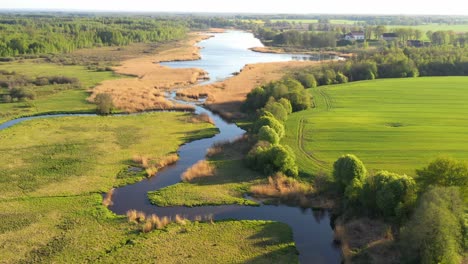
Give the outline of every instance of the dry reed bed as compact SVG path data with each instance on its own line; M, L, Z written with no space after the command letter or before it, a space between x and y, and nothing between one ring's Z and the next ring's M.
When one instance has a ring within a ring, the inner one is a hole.
M182 175L182 180L185 181L191 181L198 178L208 177L215 176L216 171L214 166L205 160L203 160L198 162L191 167L186 170Z
M103 200L102 204L106 207L113 205L112 199L115 189L116 188L112 188L108 193L107 192Z
M344 223L343 219L339 219L335 222L334 237L334 243L340 246L342 253L344 263L352 263L354 255L364 250L366 255L370 258L370 263L398 263L399 257L397 252L392 249L394 241L394 236L390 226L379 220L373 220L366 218L352 220L346 223Z
M209 123L214 125L215 123L213 119L207 114L206 113L202 113L202 114L191 116L188 118L188 122L195 123Z
M170 154L166 156L161 158L154 158L142 155L134 155L132 160L135 163L139 166L145 169L147 176L150 177L154 175L161 169L165 167L173 164L177 162L179 158L180 157L176 154Z
M200 58L199 52L199 48L194 46L195 43L209 37L205 35L193 34L186 40L177 42L172 46L155 54L127 60L122 62L122 65L113 68L116 73L133 76L137 78L127 78L105 81L93 89L88 99L89 102L94 102L97 94L106 93L112 96L114 105L119 109L129 112L135 112L149 110L186 110L187 106L173 103L162 96L164 90L170 89L176 87L182 87L197 83L201 79L206 79L207 74L201 69L190 68L184 69L179 69L171 68L159 65L158 62L180 60L195 60Z
M268 177L268 183L254 186L252 186L250 190L253 195L257 197L278 198L283 201L299 203L300 205L305 206L309 204L308 196L312 195L314 191L312 187L308 184L302 183L296 180L286 176L280 173L274 174L276 175Z
M164 216L165 217L160 217L155 214L147 215L143 212L135 210L129 210L126 214L128 222L141 225L141 230L144 234L156 229L159 230L164 229L168 224L175 223L179 225L186 225L189 220L182 216L178 214L175 215L174 220L170 217ZM203 221L207 222L214 223L213 215L209 214L211 215L207 215L201 216L202 215L195 216L194 220L199 222Z

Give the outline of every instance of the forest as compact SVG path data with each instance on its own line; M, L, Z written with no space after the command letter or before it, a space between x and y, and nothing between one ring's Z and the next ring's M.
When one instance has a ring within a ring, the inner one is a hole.
M88 48L106 46L120 46L142 42L159 42L183 38L187 32L186 23L167 19L155 19L148 17L120 17L116 16L100 17L89 16L77 17L64 17L49 15L30 15L26 16L0 15L0 57L11 57L21 55L33 55L51 53L67 53L82 48Z

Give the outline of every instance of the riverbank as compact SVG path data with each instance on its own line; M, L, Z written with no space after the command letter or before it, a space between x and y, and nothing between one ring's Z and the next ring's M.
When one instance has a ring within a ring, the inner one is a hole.
M158 63L169 61L179 61L196 60L200 59L200 48L194 45L211 36L198 33L194 33L189 35L187 39L179 41L164 49L159 49L153 54L127 60L123 61L120 66L114 67L113 70L118 74L134 76L134 78L129 78L114 80L108 80L103 82L90 91L92 93L87 100L92 103L96 96L103 93L109 94L112 96L115 107L128 112L133 112L151 110L185 109L186 106L173 103L165 98L165 92L172 88L189 86L194 84L201 80L206 79L206 74L204 70L193 68L187 68L179 69L162 66Z
M206 97L205 106L211 110L230 120L244 117L240 110L240 106L246 98L247 94L256 87L282 78L292 72L309 67L321 66L325 62L309 61L289 61L287 62L259 63L247 65L236 75L223 81L205 85L200 85L181 90L178 94L186 97L193 98Z
M286 48L269 46L264 46L262 47L254 47L249 49L253 51L261 53L285 54L296 54L301 55L299 54L312 55L319 55L332 56L336 56L348 59L353 57L356 54L350 53L346 53L331 51L325 51L321 52L305 50L305 49Z

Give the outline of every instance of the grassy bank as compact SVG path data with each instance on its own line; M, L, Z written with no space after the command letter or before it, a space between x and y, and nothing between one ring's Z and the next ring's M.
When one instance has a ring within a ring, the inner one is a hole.
M235 204L248 205L258 205L253 201L244 198L243 195L248 192L251 186L259 182L262 177L255 172L247 169L241 160L222 161L212 162L216 169L215 176L201 178L188 182L182 182L172 186L167 187L157 191L151 192L148 195L152 203L159 206L192 206L215 205Z
M37 96L35 100L24 102L0 103L0 122L10 120L18 117L50 112L72 112L95 111L95 105L85 101L88 96L87 89L95 86L104 80L124 78L109 71L97 71L89 70L83 66L65 66L49 63L31 61L21 62L4 63L0 64L0 69L10 72L14 72L32 78L47 76L63 76L71 78L77 78L81 84L81 88L71 88L64 84L60 84L41 86L37 86L33 88ZM4 89L0 88L0 92Z
M466 151L468 141L465 136L468 131L466 120L468 94L465 90L468 83L468 77L431 77L429 78L397 79L385 79L322 87L309 90L315 98L317 108L293 114L286 123L287 135L283 142L294 148L300 168L308 174L315 174L321 171L328 172L332 169L332 163L342 154L352 153L360 157L370 170L386 170L414 175L414 170L423 166L434 157L445 154L462 159L468 158Z

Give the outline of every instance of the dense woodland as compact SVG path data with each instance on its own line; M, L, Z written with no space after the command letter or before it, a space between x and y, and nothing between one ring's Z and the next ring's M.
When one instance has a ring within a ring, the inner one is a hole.
M104 46L114 46L127 45L131 43L142 42L157 42L183 38L187 31L185 23L172 20L162 19L131 17L66 17L39 15L18 16L8 15L2 15L0 18L0 57L7 57L28 54L61 53L66 53L81 48L86 48Z

